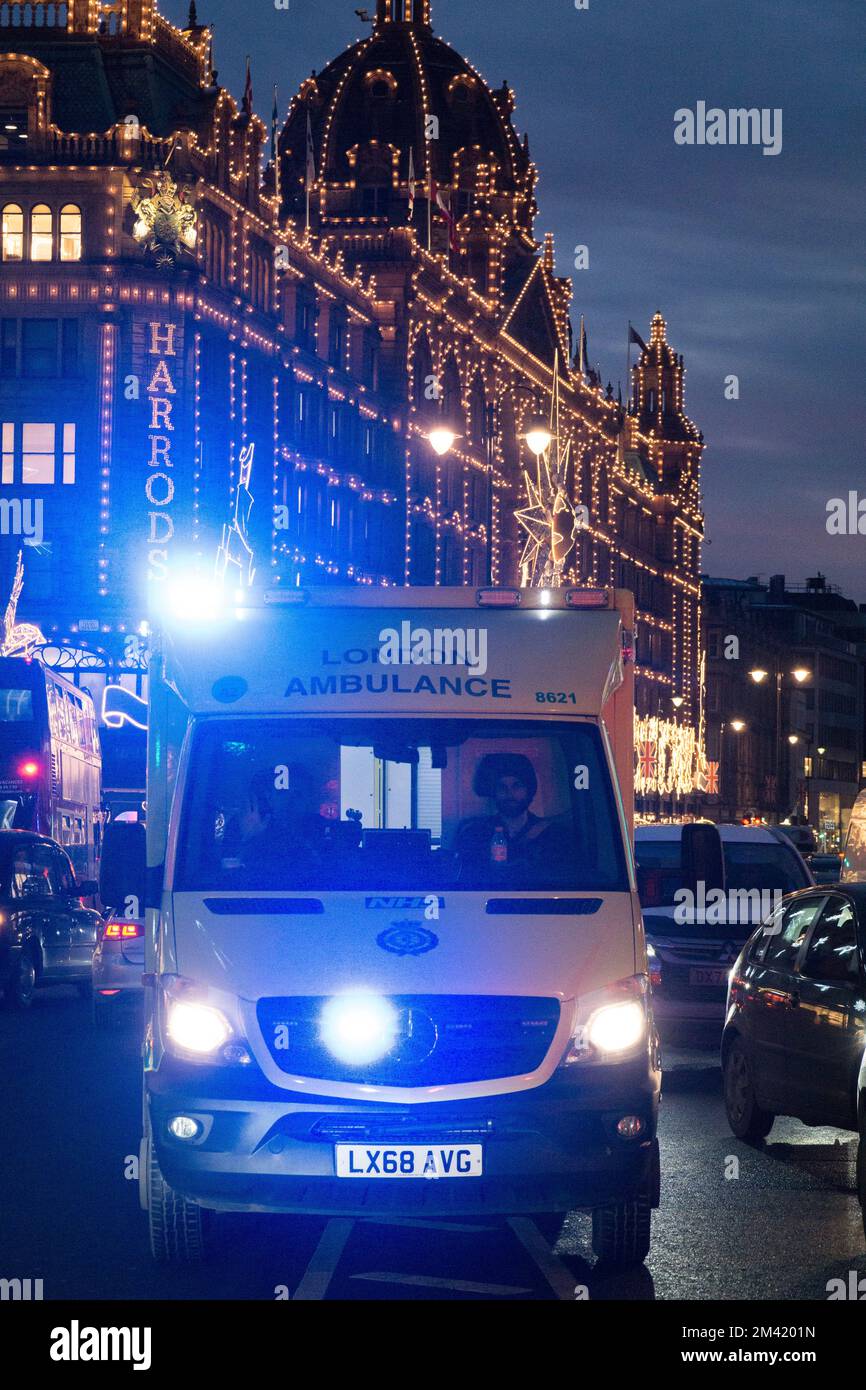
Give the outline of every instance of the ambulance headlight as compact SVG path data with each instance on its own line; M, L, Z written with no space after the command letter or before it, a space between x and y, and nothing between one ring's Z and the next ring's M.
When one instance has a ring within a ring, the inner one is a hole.
M609 987L578 999L571 1041L561 1065L597 1062L616 1062L630 1058L646 1047L649 1033L648 982L646 975L637 975L617 982Z
M214 1054L231 1037L231 1028L223 1014L213 1006L202 1003L182 1000L172 1000L169 1004L166 1030L168 1039L177 1049L202 1056Z
M645 1031L645 1015L642 1005L635 1000L604 1006L593 1015L587 1030L589 1043L601 1053L616 1054L631 1050L643 1039Z
M398 1022L397 1012L389 1000L372 994L350 994L332 997L323 1007L320 1018L319 1032L321 1041L332 1055L343 1062L363 1066L378 1060L389 1052L396 1041Z

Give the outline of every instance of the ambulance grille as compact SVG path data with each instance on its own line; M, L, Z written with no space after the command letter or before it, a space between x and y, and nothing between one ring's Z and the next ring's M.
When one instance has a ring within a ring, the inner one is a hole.
M260 999L257 1008L258 1022L266 1045L281 1071L306 1078L406 1088L476 1082L524 1075L536 1071L544 1061L559 1025L560 1001L548 998L479 996L392 996L390 1001L398 1014L398 1037L389 1054L366 1066L352 1065L331 1056L319 1037L319 1020L327 999L311 997Z

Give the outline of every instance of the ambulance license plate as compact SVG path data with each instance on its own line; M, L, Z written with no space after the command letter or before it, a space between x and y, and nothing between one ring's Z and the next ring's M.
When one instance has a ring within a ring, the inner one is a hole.
M398 1146L368 1146L356 1144L337 1144L335 1148L337 1176L341 1178L374 1179L427 1178L457 1178L480 1177L482 1173L482 1145L447 1146L426 1144L414 1144Z

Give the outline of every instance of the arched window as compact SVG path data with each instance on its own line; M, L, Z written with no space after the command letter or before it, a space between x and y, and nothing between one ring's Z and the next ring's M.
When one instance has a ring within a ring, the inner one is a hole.
M69 204L61 207L60 218L60 261L80 261L82 253L82 219L80 207Z
M30 227L30 260L34 262L52 261L53 256L53 215L49 206L44 204L38 204L31 210Z
M7 204L2 210L2 261L22 261L24 252L24 220L22 208L16 204Z

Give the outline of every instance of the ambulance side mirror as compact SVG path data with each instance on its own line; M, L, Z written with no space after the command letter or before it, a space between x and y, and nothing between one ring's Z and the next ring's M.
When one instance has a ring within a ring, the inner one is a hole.
M684 884L695 895L699 892L698 885L703 883L705 892L718 889L724 891L726 879L722 840L717 826L708 822L697 822L684 825L682 833L682 860Z

